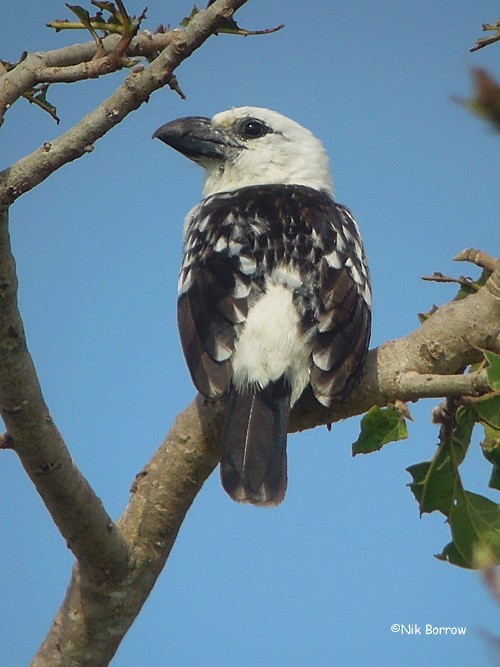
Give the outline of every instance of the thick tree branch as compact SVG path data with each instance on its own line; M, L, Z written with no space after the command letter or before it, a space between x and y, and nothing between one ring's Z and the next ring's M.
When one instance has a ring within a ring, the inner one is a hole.
M32 667L65 667L70 664L94 667L108 664L148 596L167 559L185 515L204 482L217 464L219 456L218 446L221 405L208 404L199 397L178 416L164 442L143 471L138 474L133 486L131 500L119 524L131 548L132 556L127 576L119 582L97 582L82 576L80 568L75 566L72 579L65 599L44 642L32 663Z
M26 344L23 326L17 304L17 282L14 260L11 253L6 208L0 208L0 410L9 435L8 446L15 450L67 543L85 570L98 579L123 575L127 568L129 553L127 544L87 482L77 469L51 417L43 398L34 366Z

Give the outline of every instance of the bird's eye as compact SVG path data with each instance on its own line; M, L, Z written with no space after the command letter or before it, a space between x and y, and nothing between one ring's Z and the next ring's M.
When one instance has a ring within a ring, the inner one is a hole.
M261 137L265 135L271 131L269 127L264 123L257 119L252 118L245 120L241 127L241 134L243 138L252 139Z

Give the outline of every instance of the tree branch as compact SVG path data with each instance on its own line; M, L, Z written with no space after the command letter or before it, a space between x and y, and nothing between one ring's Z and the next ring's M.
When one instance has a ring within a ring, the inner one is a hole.
M398 392L402 400L410 400L415 401L424 398L436 398L446 396L469 396L474 397L483 395L491 391L487 372L483 370L469 374L449 375L423 374L412 372L405 373L398 380Z
M189 407L178 416L165 440L144 470L138 474L133 486L131 500L118 524L131 547L132 557L127 575L119 582L108 581L99 583L83 576L77 564L65 599L44 642L32 663L32 667L65 667L69 664L95 666L108 664L151 591L166 561L188 509L207 478L218 463L221 414L222 404L209 404L198 397Z
M120 36L115 34L102 39L105 57L95 58L98 49L94 40L45 52L37 52L29 54L12 69L0 68L0 121L5 113L24 93L38 84L60 82L71 82L95 77L128 65L127 58L120 62L112 63L112 57L121 40ZM135 37L127 49L128 58L142 57L152 60L168 46L181 31L174 30L162 33L142 32Z
M44 401L32 359L27 348L23 326L17 303L17 280L14 260L10 248L7 210L0 207L0 410L9 435L8 444L17 454L64 538L83 568L98 580L111 576L120 578L127 569L129 551L126 542L85 479L77 469L52 419Z
M483 251L471 248L468 248L459 253L454 257L454 261L463 261L473 263L480 267L485 269L490 272L493 272L495 268L496 262L495 258Z

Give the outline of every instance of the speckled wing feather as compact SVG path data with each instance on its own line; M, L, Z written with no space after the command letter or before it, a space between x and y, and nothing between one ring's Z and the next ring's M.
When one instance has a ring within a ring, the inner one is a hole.
M211 398L219 396L228 391L232 373L231 359L238 327L244 322L248 312L248 299L251 288L251 277L257 268L242 232L242 223L233 218L230 210L223 206L221 211L212 198L208 198L192 211L187 224L184 257L179 280L178 322L183 350L194 383L200 393Z
M357 225L349 211L341 206L333 203L312 222L312 228L318 230L324 252L317 267L318 283L316 294L312 299L315 325L312 340L311 385L317 400L327 407L345 398L352 390L358 380L367 352L371 327L371 293L368 269Z
M266 291L266 281L273 280L277 269L284 267L299 273L301 285L293 289L293 297L305 338L310 344L310 382L316 398L325 406L342 399L351 391L359 375L366 353L370 332L370 284L364 253L356 223L348 210L334 202L329 195L303 186L291 185L263 185L210 196L194 209L187 220L184 258L179 281L178 319L183 348L194 383L201 393L210 398L228 392L232 374L231 359L238 336L251 306Z

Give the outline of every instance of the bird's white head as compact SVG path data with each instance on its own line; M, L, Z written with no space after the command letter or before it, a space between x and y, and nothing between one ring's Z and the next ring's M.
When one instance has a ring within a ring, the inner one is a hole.
M206 172L204 194L208 195L254 185L271 184L291 184L307 186L320 191L332 192L332 181L327 154L321 142L308 130L289 118L272 110L249 106L236 108L216 114L213 118L191 117L174 120L159 128L153 136L158 138L202 166Z

